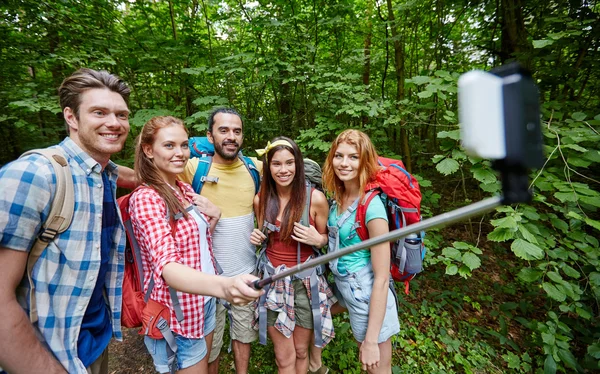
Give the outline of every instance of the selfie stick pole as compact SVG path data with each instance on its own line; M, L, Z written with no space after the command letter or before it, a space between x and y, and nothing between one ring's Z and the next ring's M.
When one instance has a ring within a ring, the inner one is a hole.
M390 232L387 234L372 238L325 255L320 256L315 259L305 263L297 265L282 272L260 280L256 280L253 284L255 289L261 289L268 284L303 271L307 269L327 263L335 259L360 250L372 247L383 242L390 242L406 236L412 233L417 233L434 228L438 228L475 216L491 211L502 204L503 200L501 196L495 196L484 200L422 221Z

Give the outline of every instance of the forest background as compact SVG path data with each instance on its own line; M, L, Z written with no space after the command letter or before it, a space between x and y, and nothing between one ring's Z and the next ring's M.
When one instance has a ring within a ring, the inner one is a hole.
M498 193L500 184L488 161L470 157L460 148L457 115L457 77L470 69L488 69L516 59L531 70L540 90L546 163L531 174L534 202L500 208L492 214L427 234L426 270L411 285L411 295L401 297L399 312L403 331L394 339L393 373L515 373L596 372L600 367L600 246L600 176L600 6L596 0L278 0L266 1L204 0L132 1L96 0L3 0L0 4L0 166L28 149L54 144L65 136L56 90L63 78L81 66L108 70L121 76L131 86L132 133L124 150L113 159L132 166L133 140L149 117L168 114L183 117L193 135L205 134L207 113L216 105L234 106L245 116L245 151L249 154L275 136L284 134L296 140L306 155L322 163L334 136L345 128L360 128L370 135L382 156L401 158L420 181L426 218ZM323 353L324 361L334 372L359 373L358 359L345 317L336 317L337 337ZM135 332L129 332L124 344L112 344L111 372L145 372L152 366ZM275 372L272 347L255 346L251 362L252 373ZM231 371L231 356L226 354L221 371Z

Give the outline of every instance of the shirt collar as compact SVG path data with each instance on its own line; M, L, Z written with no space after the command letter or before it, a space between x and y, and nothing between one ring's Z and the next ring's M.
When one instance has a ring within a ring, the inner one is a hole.
M85 172L89 176L93 172L100 174L102 171L102 166L94 159L80 148L70 137L66 137L60 144L67 154L73 158ZM105 168L111 177L117 174L117 166L114 162L110 161Z

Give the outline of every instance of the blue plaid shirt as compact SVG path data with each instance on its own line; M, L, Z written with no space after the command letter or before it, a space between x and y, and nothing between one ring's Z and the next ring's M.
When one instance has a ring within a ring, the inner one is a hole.
M70 227L50 243L32 270L39 317L38 323L35 327L42 341L69 373L86 373L86 369L77 356L77 344L82 320L94 289L101 264L101 243L103 196L102 166L80 149L69 137L58 145L68 158L75 185L75 212ZM42 224L48 216L56 186L56 179L49 161L40 155L30 155L6 165L0 170L0 247L23 251L30 251ZM103 281L110 308L114 338L122 340L121 327L122 283L124 267L125 234L120 220L114 232L113 243L110 249L109 269ZM28 283L26 275L17 290L17 297L25 312L29 313ZM116 165L111 162L106 166L114 199L116 202Z

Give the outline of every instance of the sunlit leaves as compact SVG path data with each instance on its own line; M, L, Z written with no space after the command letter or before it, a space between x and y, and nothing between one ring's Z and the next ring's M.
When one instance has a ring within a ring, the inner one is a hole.
M528 242L522 239L515 239L511 245L511 249L515 254L516 256L525 260L530 260L541 259L544 255L544 251L536 245Z

